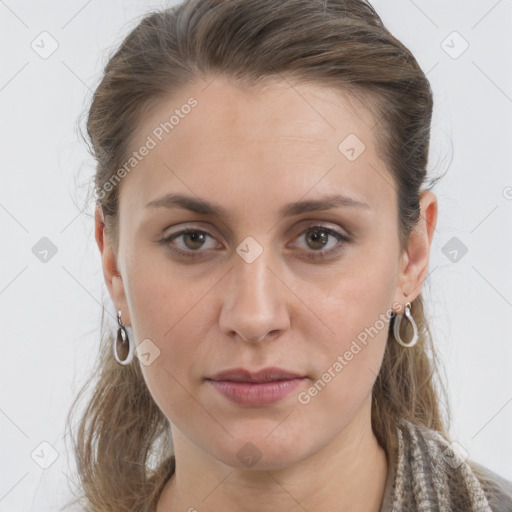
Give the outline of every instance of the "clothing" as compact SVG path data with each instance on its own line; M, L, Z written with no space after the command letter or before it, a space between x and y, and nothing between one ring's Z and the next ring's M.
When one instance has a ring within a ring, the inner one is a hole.
M398 439L398 448L395 461L388 461L389 467L383 502L379 512L512 512L512 483L486 468L466 458L451 447L441 434L422 425L415 425L406 420L401 420L397 429Z

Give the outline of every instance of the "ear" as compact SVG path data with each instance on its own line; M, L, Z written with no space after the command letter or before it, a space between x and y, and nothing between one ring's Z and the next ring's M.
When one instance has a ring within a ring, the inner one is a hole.
M131 325L131 321L124 288L121 276L118 270L117 259L116 255L113 249L108 231L104 221L103 211L101 205L97 204L95 212L95 236L97 244L101 254L103 273L108 291L117 311L121 309L122 315L122 321L123 325Z
M400 271L398 279L399 284L395 294L395 301L403 305L407 302L412 302L420 293L422 289L424 281L428 274L428 270L430 251L437 220L438 208L437 199L434 193L429 190L425 190L420 195L420 218L416 227L412 231L410 235L407 251L403 254Z

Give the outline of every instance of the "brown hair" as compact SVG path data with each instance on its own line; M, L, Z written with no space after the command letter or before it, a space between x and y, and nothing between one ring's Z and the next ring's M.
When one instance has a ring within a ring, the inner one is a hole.
M377 123L374 128L379 154L389 170L397 195L399 217L397 227L402 250L406 250L408 240L420 217L419 196L426 179L433 100L428 80L410 51L387 30L370 4L362 0L189 0L180 5L146 15L128 35L109 60L88 112L87 129L97 167L94 179L97 201L103 209L107 233L117 253L119 185L106 191L106 184L129 157L134 131L152 105L201 78L222 75L247 88L285 78L333 87L362 101L373 113ZM145 384L137 358L130 366L122 367L112 358L111 345L115 332L104 330L103 313L101 348L94 373L78 395L68 417L69 424L81 397L88 397L72 439L83 494L85 511L151 511L176 462L170 456L168 420L154 402ZM382 366L373 388L372 429L389 458L396 448L396 425L401 418L436 429L447 439L448 404L445 396L446 418L441 415L442 394L447 394L439 375L438 366L421 294L412 303L412 313L419 328L419 341L413 348L405 349L393 340L391 324ZM411 334L408 324L402 336L408 340ZM93 384L92 397L86 394L87 384Z

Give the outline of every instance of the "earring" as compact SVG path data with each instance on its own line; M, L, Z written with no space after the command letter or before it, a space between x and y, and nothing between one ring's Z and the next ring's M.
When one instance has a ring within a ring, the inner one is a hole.
M117 338L113 339L113 353L114 357L119 364L124 365L128 365L132 361L134 353L134 343L128 336L125 328L121 322L121 310L118 310L118 322L119 326L117 334ZM121 350L121 352L124 357L123 359L119 358L118 351L119 347Z
M409 301L405 306L405 315L411 324L413 328L413 336L411 340L407 343L402 340L400 336L400 326L403 314L396 315L393 328L394 336L397 342L404 347L410 348L415 345L418 339L418 331L416 323L410 312L411 304Z

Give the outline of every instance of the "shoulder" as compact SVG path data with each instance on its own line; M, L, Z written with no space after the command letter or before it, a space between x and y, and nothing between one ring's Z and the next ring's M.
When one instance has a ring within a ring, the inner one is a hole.
M398 438L397 481L394 488L410 503L425 499L428 505L434 502L447 504L447 510L480 510L490 512L512 512L512 483L488 468L468 458L467 453L460 449L460 445L447 438L444 433L429 428L422 424L414 424L405 420L399 421ZM432 493L424 489L432 489Z
M465 479L469 486L469 477L473 477L477 480L487 499L489 506L493 512L512 512L512 482L506 479L479 463L468 458L457 455L451 445L458 443L451 443L443 437L440 433L427 428L423 425L416 428L417 432L421 431L422 437L432 444L431 446L435 445L439 448L441 457L436 457L436 469L454 476L457 473L465 474Z
M512 482L504 478L498 474L492 471L488 468L474 461L469 460L468 463L476 477L479 481L485 493L490 506L493 512L512 512Z

